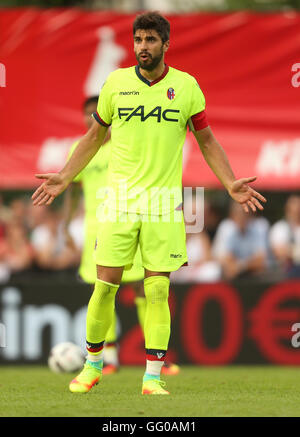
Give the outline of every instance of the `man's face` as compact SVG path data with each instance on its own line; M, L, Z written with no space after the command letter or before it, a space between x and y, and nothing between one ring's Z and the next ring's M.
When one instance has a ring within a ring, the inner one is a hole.
M91 126L93 121L92 114L97 111L97 103L89 103L84 109L84 122L88 130Z
M251 219L251 212L247 213L245 213L240 204L236 203L231 204L230 215L231 218L235 223L241 232L245 232L246 229L248 224Z
M164 54L167 50L169 46L169 41L163 43L161 38L156 30L148 30L138 29L134 36L134 52L140 68L150 71L154 70L163 58Z
M293 223L298 224L300 223L300 196L294 195L292 195L288 200L286 206L286 215L287 219Z

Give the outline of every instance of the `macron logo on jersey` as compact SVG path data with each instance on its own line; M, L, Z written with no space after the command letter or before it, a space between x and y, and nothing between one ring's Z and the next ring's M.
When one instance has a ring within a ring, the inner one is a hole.
M118 114L120 119L126 117L124 121L129 121L133 117L140 117L141 122L145 121L151 117L156 117L158 123L160 123L162 119L169 122L178 122L179 120L175 114L179 114L180 110L170 109L163 110L161 106L158 106L152 109L149 113L145 114L145 110L143 105L141 105L136 108L118 108Z
M120 90L119 95L139 95L139 91L121 91Z

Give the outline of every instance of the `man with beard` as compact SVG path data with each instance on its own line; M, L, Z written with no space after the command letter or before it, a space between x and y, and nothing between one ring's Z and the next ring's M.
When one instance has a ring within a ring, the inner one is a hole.
M266 201L261 195L247 185L257 177L236 179L225 154L208 125L205 112L205 98L195 79L186 73L167 66L163 60L169 46L170 23L157 12L148 12L136 17L133 25L134 49L138 64L134 67L119 69L110 74L101 91L94 123L88 132L80 141L72 156L60 173L36 175L45 180L33 195L34 205L50 204L88 163L97 152L102 144L109 126L111 125L111 150L105 206L99 215L99 236L96 250L97 278L94 291L88 305L86 334L88 357L82 372L68 386L72 392L86 393L101 380L103 346L107 331L112 321L115 296L124 270L130 268L138 243L140 244L143 266L145 270L144 289L147 303L144 327L146 356L146 369L142 384L142 394L169 394L160 378L161 370L166 356L170 334L170 314L168 300L170 272L175 271L187 261L182 203L182 150L188 124L193 131L206 161L234 200L241 204L245 211L263 209L259 201Z
M84 240L80 266L78 272L80 280L92 285L93 289L96 279L96 266L93 257L98 228L97 212L98 208L101 209L101 205L104 199L101 195L101 189L105 188L107 184L108 163L110 154L110 131L107 136L99 151L89 163L73 180L66 191L64 202L64 233L66 242L69 249L74 249L76 245L69 231L69 225L79 206L82 192L84 199ZM132 269L124 270L121 280L121 284L130 284L135 293L135 297L134 301L136 306L138 319L142 332L144 332L144 322L146 310L146 300L143 287L144 271L139 247L138 246L133 263ZM104 365L102 371L102 375L113 374L119 370L117 317L114 311L113 321L106 335L104 347ZM92 114L97 110L98 96L91 96L84 101L83 108L84 121L88 130L91 127L93 120ZM169 361L165 361L161 374L170 375L177 375L180 370L179 366ZM76 148L79 141L78 139L72 146L69 153L69 158Z

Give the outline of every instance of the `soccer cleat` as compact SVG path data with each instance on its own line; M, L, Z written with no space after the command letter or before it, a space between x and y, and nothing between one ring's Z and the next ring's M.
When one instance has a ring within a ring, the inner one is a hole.
M102 372L103 375L108 375L117 373L119 371L119 367L113 364L106 364L108 365L104 365Z
M151 379L144 382L143 381L142 390L142 395L169 395L170 393L166 390L162 388L167 384L163 381L155 379Z
M74 393L86 393L95 385L100 381L103 373L94 367L87 363L84 366L83 370L81 372L77 377L72 380L69 386L70 391Z
M180 371L180 367L177 365L173 363L167 362L165 362L161 369L161 374L168 375L177 375Z

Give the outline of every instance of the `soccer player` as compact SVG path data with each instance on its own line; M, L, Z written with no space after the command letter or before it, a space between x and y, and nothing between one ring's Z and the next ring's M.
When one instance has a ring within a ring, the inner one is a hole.
M54 198L62 192L98 151L111 124L111 154L109 162L108 191L99 226L99 236L96 251L97 277L94 291L88 305L87 318L87 361L81 373L71 382L69 387L72 392L88 392L101 378L103 344L113 317L114 300L124 270L131 266L137 245L140 244L143 265L145 269L144 290L147 302L144 328L146 355L146 369L142 383L142 394L169 394L160 378L161 369L167 352L170 333L170 313L168 303L169 281L170 272L175 271L187 261L183 215L181 208L182 150L188 124L193 131L206 161L233 199L242 205L245 211L263 209L260 201L265 202L265 198L248 185L257 177L236 179L224 151L212 133L206 118L204 96L195 79L188 74L166 65L164 58L169 46L170 23L157 12L147 12L136 17L133 26L134 50L138 64L132 67L119 69L110 74L101 90L98 105L91 128L81 140L69 161L58 174L41 174L36 177L45 180L32 196L35 205L51 204Z
M67 244L71 249L75 245L68 229L71 221L78 207L81 196L81 184L84 196L85 215L84 224L84 244L79 271L80 278L85 282L94 286L96 279L96 265L93 258L94 249L97 235L98 222L97 219L97 210L101 205L104 200L102 187L106 187L107 181L107 173L111 143L109 133L105 141L97 154L89 163L73 180L66 191L64 203L64 231ZM140 249L138 249L135 256L132 268L123 272L121 283L131 283L136 295L135 302L137 309L138 320L143 331L146 308L146 300L143 287L144 271L142 264ZM117 319L114 311L113 321L106 335L104 349L104 361L103 374L110 374L114 373L118 370L119 366L117 342ZM93 96L86 99L83 105L83 112L85 124L88 130L92 124L92 114L97 111L98 96ZM162 373L170 375L174 375L179 373L179 366L166 361L162 369ZM71 147L68 159L72 155L79 141L76 141Z

